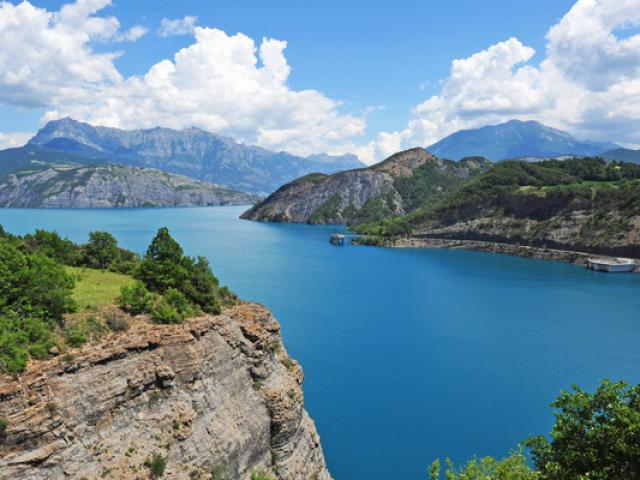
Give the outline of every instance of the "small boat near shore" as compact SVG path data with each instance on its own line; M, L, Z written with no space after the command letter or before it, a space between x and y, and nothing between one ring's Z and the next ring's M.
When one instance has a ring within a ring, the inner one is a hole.
M593 270L614 273L629 272L633 271L636 267L635 261L633 259L621 258L588 258L587 260L586 267Z
M346 236L342 234L336 233L335 233L331 235L329 240L332 245L343 246L345 243Z

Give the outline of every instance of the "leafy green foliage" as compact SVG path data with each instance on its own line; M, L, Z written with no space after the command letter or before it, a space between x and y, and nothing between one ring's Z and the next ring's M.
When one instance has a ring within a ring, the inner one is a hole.
M136 272L136 276L150 290L162 294L171 289L181 292L192 304L197 306L203 311L209 313L219 313L221 309L220 295L218 289L218 280L213 274L207 260L203 256L196 259L185 256L181 247L170 235L167 227L162 227L154 238ZM163 306L163 310L167 313L168 309Z
M61 265L53 260L38 253L29 253L18 239L5 237L0 239L0 318L0 369L14 372L23 370L30 356L37 358L43 358L51 346L51 330L54 325L61 323L63 314L76 309L71 294L74 284L73 278L66 273Z
M263 471L253 471L250 478L252 480L274 480L274 477Z
M85 334L82 329L76 326L68 328L65 332L65 340L68 345L72 347L78 347L87 342L87 338Z
M89 233L89 242L85 245L84 250L85 261L86 265L95 268L105 269L112 265L119 256L119 252L116 239L110 233L106 232L95 231Z
M541 435L527 439L523 444L530 449L535 468L531 470L521 449L500 460L488 457L479 460L474 458L458 470L448 458L445 476L446 480L611 480L640 478L640 385L632 386L624 382L614 382L604 379L594 393L589 393L574 385L571 392L562 391L552 406L556 409L556 421L549 439ZM440 461L436 460L429 466L428 473L431 480L440 480L442 471Z
M166 468L167 462L167 458L156 452L151 455L150 457L145 460L144 465L148 468L150 473L150 477L154 479L162 477Z
M605 379L592 395L575 385L572 392L563 391L552 406L558 409L556 413L556 422L551 433L551 440L541 436L531 438L525 442L531 450L536 467L541 473L541 480L589 479L594 480L625 479L637 478L640 473L640 386L630 386L623 382L612 382Z
M337 218L340 213L342 199L339 194L334 194L319 207L315 210L309 219L309 223L315 224L316 223L324 223L332 221Z
M486 457L479 459L474 458L457 470L450 459L446 459L446 469L443 476L448 480L535 480L539 478L539 474L530 468L522 451L513 452L505 458L498 460L492 457ZM441 465L439 460L435 460L430 466L428 470L430 480L439 480L441 477Z
M81 256L80 252L76 245L71 241L62 237L56 232L51 232L39 229L33 234L29 234L25 235L24 240L31 251L36 251L60 263L68 265L75 265L80 262Z
M406 229L408 224L410 230L431 220L445 219L457 216L471 216L484 205L500 205L506 198L531 195L546 197L550 205L566 204L575 199L585 200L598 211L607 212L615 209L627 216L640 214L640 165L620 162L607 163L600 158L572 158L564 160L549 160L531 163L522 161L505 161L494 165L487 171L466 181L453 190L444 194L431 196L431 200L402 217L366 222L355 229L361 233L388 237ZM401 187L404 180L398 180ZM408 191L407 198L413 195Z
M136 281L130 285L123 285L121 288L121 293L117 300L119 305L124 311L133 315L141 314L149 311L154 302L154 297L147 289L141 281Z

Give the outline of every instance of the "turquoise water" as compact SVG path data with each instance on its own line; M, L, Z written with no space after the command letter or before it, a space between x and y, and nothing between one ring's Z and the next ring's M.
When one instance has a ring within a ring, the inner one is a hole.
M554 419L548 406L561 388L568 388L574 382L591 389L603 377L640 382L640 275L607 275L571 265L474 252L435 250L396 250L362 247L333 247L327 242L332 227L263 224L238 220L241 206L191 209L97 210L0 210L0 222L9 231L23 234L40 227L55 230L76 241L85 241L89 230L110 230L124 246L142 253L159 226L167 226L189 254L206 254L219 278L243 297L269 306L283 325L283 337L290 353L301 361L306 373L305 390L307 407L318 425L329 467L337 480L426 479L425 469L434 457L448 455L459 461L473 455L503 455L526 436L548 431Z

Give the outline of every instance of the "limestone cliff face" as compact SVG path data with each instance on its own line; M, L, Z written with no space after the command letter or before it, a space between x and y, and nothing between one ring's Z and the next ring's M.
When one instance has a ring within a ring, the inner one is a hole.
M5 175L0 182L0 206L6 207L39 208L93 208L198 206L240 204L251 204L258 200L256 196L231 190L214 184L203 182L153 169L112 165L97 166L61 165L44 169L26 170Z
M159 453L168 459L163 478L179 479L212 478L210 473L214 467L229 479L249 479L253 471L262 470L281 480L330 479L314 423L304 409L302 387L303 374L300 366L287 355L281 341L278 324L264 307L245 303L225 311L222 315L197 318L178 326L139 325L124 333L115 333L99 344L73 351L73 358L65 356L31 364L28 371L18 376L0 378L0 415L8 421L8 427L0 446L0 479L149 479L149 470L142 464L152 453Z
M487 161L469 160L455 162L438 159L422 148L414 148L394 155L382 162L371 167L347 171L331 175L311 174L287 184L243 214L242 218L261 221L272 221L310 223L343 224L369 220L358 214L369 205L371 210L381 211L383 207L387 215L401 215L413 208L411 194L418 182L426 198L452 187L475 172L485 168ZM379 201L380 205L372 204Z

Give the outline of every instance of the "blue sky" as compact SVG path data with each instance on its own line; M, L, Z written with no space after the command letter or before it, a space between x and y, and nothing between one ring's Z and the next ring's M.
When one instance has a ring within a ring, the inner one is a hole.
M148 31L136 41L113 41L95 37L77 46L93 53L120 52L113 65L122 78L114 81L108 72L94 83L103 89L104 84L146 74L154 64L171 59L182 48L194 45L194 34L160 37L157 32L163 19L180 19L188 15L197 17L196 25L224 31L230 38L239 32L253 41L258 49L264 37L287 42L281 53L290 69L282 81L290 92L316 90L323 98L309 99L292 98L286 102L299 104L299 111L274 105L274 117L304 115L304 100L316 105L328 98L334 105L313 107L310 114L327 119L331 126L304 123L298 126L289 121L260 130L256 125L264 122L269 110L268 105L256 112L245 105L239 107L243 118L230 120L234 106L206 105L215 119L199 119L200 111L180 111L180 121L168 126L196 125L270 148L282 148L305 153L321 150L356 150L363 156L379 157L394 148L431 141L453 130L517 117L538 119L582 136L605 138L632 145L636 144L627 122L639 120L640 112L623 112L604 128L595 119L599 111L576 112L578 106L563 106L563 92L545 92L558 82L550 78L562 69L567 95L587 93L600 101L603 84L585 85L571 68L580 58L564 60L585 50L584 39L569 38L575 45L559 52L557 45L565 45L575 23L600 16L603 34L618 36L618 44L637 36L638 16L622 7L640 10L640 0L525 1L521 0L481 2L468 0L444 2L398 0L394 2L338 1L309 2L291 1L186 1L176 2L105 0L86 0L99 5L87 17L117 18L120 33L138 25ZM76 94L61 98L57 86L48 98L15 102L15 84L3 95L0 81L0 132L33 132L48 118L69 114L90 121L125 127L149 126L153 116L137 123L124 115L107 113L104 106L75 108ZM620 56L633 67L613 74L618 77L603 79L605 91L623 80L638 81L640 59L627 52ZM490 58L470 61L462 73L470 77L466 84L452 80L452 60L469 58L486 50ZM489 82L495 85L494 91L481 91L476 88L496 62L503 62L507 70ZM556 25L561 32L549 69L539 66L547 57L548 32ZM50 15L69 2L32 0L33 6ZM605 64L591 65L584 75L596 77ZM215 96L225 94L208 84L198 88ZM541 106L541 98L557 96L554 105ZM517 72L522 65L536 69L534 80L528 71ZM466 108L474 99L482 99L482 108ZM128 95L126 103L140 99L140 91ZM316 130L318 136L304 140L302 133ZM562 20L574 6L575 19ZM510 95L500 98L503 83ZM166 118L156 114L157 123L168 123ZM77 89L86 92L86 77ZM519 96L530 100L526 105L520 104ZM620 14L613 21L609 12ZM81 94L83 104L87 103L86 94Z

